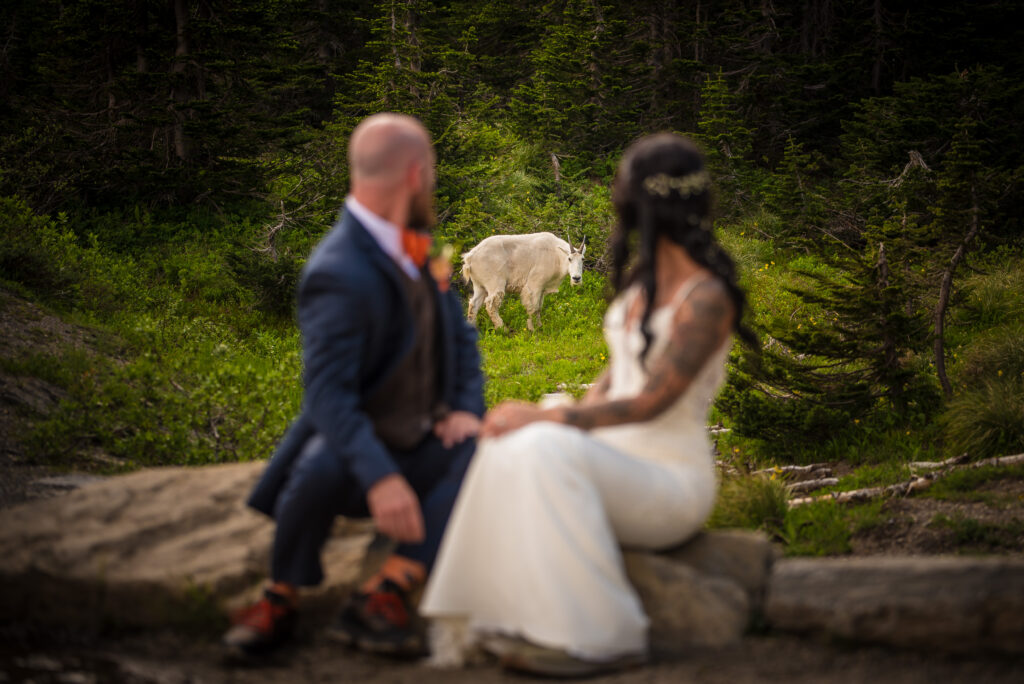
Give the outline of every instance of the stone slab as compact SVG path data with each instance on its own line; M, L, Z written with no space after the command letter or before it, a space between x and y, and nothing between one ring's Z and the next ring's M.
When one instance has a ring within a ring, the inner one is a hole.
M771 575L765 608L765 618L773 629L805 633L822 633L847 640L958 651L982 649L1024 654L1024 557L967 558L963 557L862 557L831 559L786 559L777 562Z
M31 502L0 511L0 613L8 620L86 625L163 626L192 622L213 611L222 613L256 596L267 573L273 522L247 508L243 503L265 464L256 462L194 468L153 468L88 484L56 498ZM323 554L327 580L313 596L339 600L356 577L372 533L365 524L341 520Z

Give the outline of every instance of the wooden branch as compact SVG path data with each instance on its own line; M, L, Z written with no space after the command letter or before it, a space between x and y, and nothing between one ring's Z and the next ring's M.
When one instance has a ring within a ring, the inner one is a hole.
M949 458L942 461L928 461L912 462L908 465L912 469L937 469L960 464L966 462L969 457L966 452L961 455Z
M885 496L901 496L927 489L938 474L933 473L926 476L918 477L906 482L883 487L873 487L795 499L789 501L789 507L795 507L819 501L833 500L839 503L848 503L866 501Z
M935 481L957 470L990 466L1010 466L1024 463L1024 453L1001 457L995 457L969 463L962 463L963 455L940 462L922 462L912 463L910 467L919 466L927 467L936 466L944 469L914 477L908 481L884 487L873 487L794 499L789 502L790 508L819 501L831 500L841 503L861 502L883 497L904 496L926 489Z
M798 480L806 480L831 477L833 472L831 467L827 464L822 463L801 466L795 465L777 466L756 471L752 474L759 475L768 475L775 474L783 477L787 479Z
M944 353L944 318L951 294L953 275L958 265L963 258L970 242L980 230L979 209L976 190L972 183L971 190L971 225L969 231L962 240L943 275L938 301L935 308L934 317L933 359L937 375L947 400L952 397L952 389L951 384L946 375Z
M902 183L905 177L911 169L917 167L929 172L932 171L924 160L920 153L915 150L909 150L909 160L898 177L893 179L882 182L892 187L899 187Z
M839 478L833 477L825 477L816 479L796 482L792 484L787 485L787 490L791 493L801 493L832 486L839 485Z
M969 464L970 467L997 466L1006 466L1024 463L1024 453L1015 455L985 459Z

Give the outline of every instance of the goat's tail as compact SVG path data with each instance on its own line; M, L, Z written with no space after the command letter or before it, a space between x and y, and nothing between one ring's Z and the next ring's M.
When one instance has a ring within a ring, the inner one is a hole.
M469 258L472 253L472 249L471 251L463 254L462 257L462 267L461 272L464 284L470 284L472 277L472 273Z

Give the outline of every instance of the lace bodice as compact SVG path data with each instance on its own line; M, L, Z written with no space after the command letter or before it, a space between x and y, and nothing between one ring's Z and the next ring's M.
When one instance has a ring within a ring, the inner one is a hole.
M697 453L710 457L710 446L705 425L709 408L725 378L725 365L732 342L726 341L709 359L687 390L663 413L647 422L597 430L595 435L635 455L658 460L688 458ZM644 343L639 321L626 322L629 305L641 292L635 285L621 294L610 305L605 317L604 330L610 353L610 384L607 396L611 399L634 397L640 392L649 380L649 374L639 361ZM652 312L649 323L653 338L647 357L650 362L663 353L671 332L673 314L703 277L693 276L681 286L670 301ZM687 442L698 449L683 448Z

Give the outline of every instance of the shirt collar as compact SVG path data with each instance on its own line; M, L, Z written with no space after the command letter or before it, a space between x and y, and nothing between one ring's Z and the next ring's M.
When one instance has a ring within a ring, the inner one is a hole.
M350 195L346 199L345 208L358 220L386 254L392 258L403 270L409 276L415 280L419 278L419 270L413 261L405 253L402 246L401 234L402 230L398 226L374 213L363 205L354 196Z

